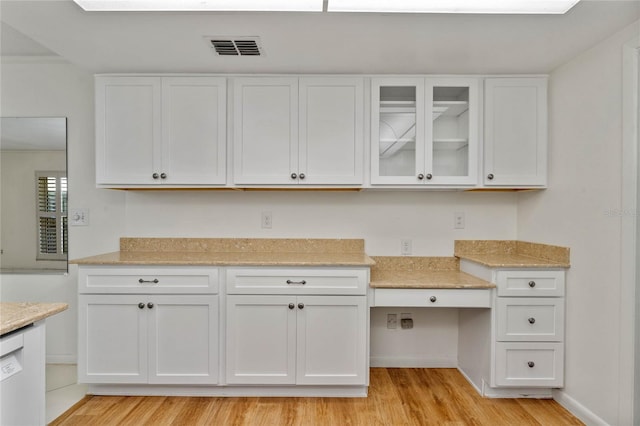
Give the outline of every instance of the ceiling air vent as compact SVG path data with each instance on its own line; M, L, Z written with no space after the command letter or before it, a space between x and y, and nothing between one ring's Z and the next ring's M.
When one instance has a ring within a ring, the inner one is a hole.
M263 54L258 37L207 37L208 40L211 46L219 56L260 56Z

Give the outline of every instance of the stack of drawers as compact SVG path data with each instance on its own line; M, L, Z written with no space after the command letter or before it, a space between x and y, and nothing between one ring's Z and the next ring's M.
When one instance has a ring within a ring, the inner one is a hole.
M531 387L545 387L554 388L563 386L564 346L564 314L565 274L564 270L497 270L495 276L497 287L494 329L495 343L494 352L493 385L498 386Z

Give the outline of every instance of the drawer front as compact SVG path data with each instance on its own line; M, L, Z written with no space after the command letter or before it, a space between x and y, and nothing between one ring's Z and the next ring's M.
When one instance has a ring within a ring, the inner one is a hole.
M565 278L565 272L561 270L520 270L508 271L502 270L496 272L496 283L499 296L556 297L564 296Z
M498 298L496 307L497 323L497 340L502 341L562 341L564 333L564 298Z
M219 289L219 270L215 268L189 267L81 267L79 269L79 293L85 293L154 294L216 294Z
M496 346L495 363L495 385L500 386L546 387L563 387L563 343L505 343L497 342Z
M339 295L365 295L368 286L369 268L329 268L325 269L317 268L229 268L226 272L227 294L313 294L320 295L324 294Z
M406 288L398 289L376 288L374 292L374 301L372 306L379 307L468 307L491 308L491 289L410 289Z

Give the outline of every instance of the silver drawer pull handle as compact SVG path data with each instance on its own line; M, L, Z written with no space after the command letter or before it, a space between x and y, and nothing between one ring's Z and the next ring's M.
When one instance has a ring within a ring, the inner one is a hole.
M150 280L145 280L141 278L137 281L141 284L146 283L151 283L155 284L159 283L159 281L158 279Z
M437 300L436 296L431 296L429 300L431 301L429 302L435 303Z
M286 283L290 285L295 284L305 285L306 284L306 280L297 281L287 280Z
M536 322L535 318L531 317L529 319L528 317L528 321L530 324L534 324Z
M535 365L536 364L532 361L529 361L527 364L529 368L533 368Z
M536 282L532 280L533 281L529 281L528 284L530 288L534 288L536 286Z

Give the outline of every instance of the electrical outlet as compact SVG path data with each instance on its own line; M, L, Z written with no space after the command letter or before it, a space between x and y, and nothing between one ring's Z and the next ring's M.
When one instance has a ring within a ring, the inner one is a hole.
M70 226L89 226L89 209L85 208L80 208L78 209L70 209L68 221Z
M404 329L412 329L413 327L413 320L410 318L405 318L401 319L401 328Z
M401 241L401 255L411 255L412 253L412 240L410 239L404 239L402 240Z
M272 227L272 213L269 211L263 211L262 213L261 226L264 229L271 229Z
M397 327L397 314L387 314L387 328L390 329L396 329Z
M454 212L454 229L464 229L465 227L465 213L463 212Z

